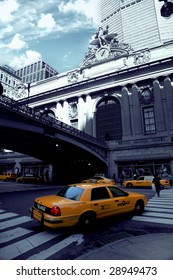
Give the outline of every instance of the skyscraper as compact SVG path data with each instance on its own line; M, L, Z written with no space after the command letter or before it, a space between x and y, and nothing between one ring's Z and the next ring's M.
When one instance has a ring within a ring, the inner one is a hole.
M159 45L165 42L173 39L173 17L168 19L161 17L160 13L160 9L164 2L159 2L159 0L100 0L100 19L101 25L104 29L108 24L109 28L109 33L118 33L118 39L125 42L130 44L134 50L140 50L138 49L148 48Z

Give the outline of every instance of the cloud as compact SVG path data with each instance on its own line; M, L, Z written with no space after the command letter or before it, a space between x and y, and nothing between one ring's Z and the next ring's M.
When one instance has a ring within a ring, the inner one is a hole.
M75 11L75 12L84 14L87 18L92 18L95 23L98 23L98 0L74 0L76 1L61 2L59 6L58 7L60 11L60 12L67 13L72 12L70 11Z
M16 69L18 69L30 64L31 64L37 61L42 60L42 55L39 53L35 51L31 50L27 50L26 53L23 54L19 56L15 56L10 63L10 66Z
M16 33L18 34L15 34L11 41L8 45L8 49L9 48L12 50L19 50L26 47L27 45L25 41L24 40L24 36L20 35L22 34Z
M13 13L18 10L19 6L19 5L16 0L5 0L2 2L1 0L0 7L0 22L6 23L9 22L13 20Z
M62 1L58 7L59 11L65 13L75 12L80 13L84 15L89 19L91 19L97 26L99 22L98 13L98 0L76 0L74 1Z
M56 23L54 19L52 14L50 13L46 14L41 14L41 17L38 22L38 26L40 29L44 29L45 32L50 32L54 30L56 26Z

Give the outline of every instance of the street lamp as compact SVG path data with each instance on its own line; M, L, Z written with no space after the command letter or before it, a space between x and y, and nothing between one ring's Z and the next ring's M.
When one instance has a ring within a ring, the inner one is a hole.
M1 83L0 84L0 96L2 96L3 92L3 87Z
M171 0L159 0L159 2L164 1L164 3L160 10L160 13L162 17L169 18L173 13L173 2L172 4Z

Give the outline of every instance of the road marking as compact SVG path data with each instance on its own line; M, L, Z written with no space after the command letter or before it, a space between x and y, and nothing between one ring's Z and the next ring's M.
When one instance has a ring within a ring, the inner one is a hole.
M0 220L1 220L13 217L18 216L20 216L18 214L10 212L6 213L0 214Z
M18 228L13 229L0 233L0 242L1 244L6 242L10 241L19 237L21 237L29 233L33 232L33 231L25 229L25 228L18 227Z
M0 230L1 230L14 226L30 221L31 221L31 218L26 216L23 216L15 219L13 219L6 221L0 223Z
M138 217L134 217L132 220L140 221L145 222L157 223L166 224L173 225L173 219L157 218L145 216L140 216Z
M173 225L173 189L171 188L172 189L165 190L161 192L161 196L159 197L156 196L156 195L151 199L149 200L144 212L141 216L134 216L132 219L132 220L145 222L157 223Z
M84 241L83 236L82 234L75 234L71 236L70 236L67 238L56 244L45 250L44 250L37 254L35 254L28 258L27 260L43 260L47 259L47 258L63 249L69 245L75 242L77 242L77 245L81 244Z
M57 233L49 232L43 232L36 234L23 240L21 240L10 245L6 246L1 249L0 250L0 260L10 260L15 258L19 256L24 253L28 252L28 251L33 249L49 241L58 236Z

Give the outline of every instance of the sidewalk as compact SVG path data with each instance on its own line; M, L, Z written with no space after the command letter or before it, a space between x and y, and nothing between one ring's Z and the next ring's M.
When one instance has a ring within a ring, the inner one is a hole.
M98 249L93 250L77 258L76 260L173 260L173 233L160 233L156 234L149 234L138 236L132 237L114 242L106 245Z
M147 234L138 236L130 237L113 242L106 245L98 249L93 250L77 258L77 260L173 260L173 232L171 233L163 233ZM173 196L173 187L165 190L161 192L161 197L168 196L168 192L170 195L170 197Z

